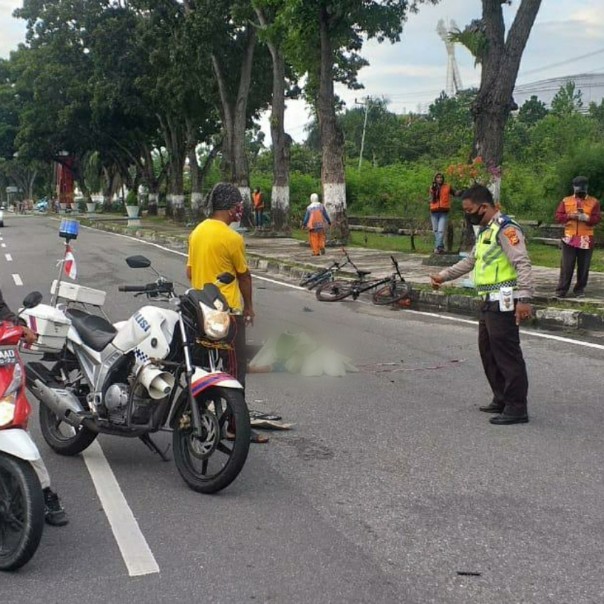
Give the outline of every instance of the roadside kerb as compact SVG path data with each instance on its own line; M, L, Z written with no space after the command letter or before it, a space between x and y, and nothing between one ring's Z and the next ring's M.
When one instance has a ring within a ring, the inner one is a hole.
M532 322L533 326L547 329L604 331L604 315L571 309L565 309L549 306L546 299L536 299L535 304L535 317ZM476 317L482 302L472 294L447 294L426 289L424 284L420 286L412 283L412 309L434 311ZM184 251L187 247L187 236L166 236L159 232L147 229L133 228L107 221L84 219L83 223L93 228L128 235L179 251ZM283 262L271 257L248 251L248 260L251 268L273 275L278 275L298 281L305 273L318 270L315 265L296 262ZM355 273L340 270L340 277L352 279Z
M534 326L548 329L604 331L604 316L571 309L563 309L547 306L547 303L537 300L534 305L535 311L535 317L532 322ZM476 317L481 307L482 301L473 294L448 294L422 289L411 283L413 289L411 297L413 302L412 308L419 310L433 310L455 314ZM279 275L298 280L307 272L317 270L316 266L291 263L282 263L261 255L248 253L248 260L251 268L263 271L273 275ZM341 278L353 279L354 274L341 271Z

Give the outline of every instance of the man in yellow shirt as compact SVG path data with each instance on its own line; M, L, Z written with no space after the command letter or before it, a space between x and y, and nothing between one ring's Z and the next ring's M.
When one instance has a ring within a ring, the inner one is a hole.
M198 225L190 235L187 268L187 276L193 288L200 289L207 283L216 283L227 300L231 308L235 312L236 334L233 342L234 358L230 358L231 362L230 371L244 387L247 369L246 340L245 330L247 325L253 325L254 313L252 298L252 281L245 255L245 244L242 236L229 227L230 223L240 221L243 211L243 204L240 192L234 185L227 183L217 183L209 194L210 217ZM231 284L222 284L216 282L218 275L227 272L235 275L236 279ZM252 432L252 442L267 442L268 438Z

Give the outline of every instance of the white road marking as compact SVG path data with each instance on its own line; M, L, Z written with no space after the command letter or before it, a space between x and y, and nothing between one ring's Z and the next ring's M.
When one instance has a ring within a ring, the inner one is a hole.
M19 274L12 274L12 277L14 281L17 286L22 286L23 284L23 282Z
M11 254L5 254L5 257L7 262L11 262L13 259Z
M561 342L594 349L604 350L604 345L578 340L570 338L521 329L521 333L529 336ZM155 247L162 250L181 256L187 257L189 254L170 249L162 245L118 233L112 233L108 231L102 231L88 227L84 227L95 231L117 236ZM477 321L423 311L406 310L406 312L413 313L433 318L449 321L476 325ZM254 273L254 278L284 286L293 289L302 290L306 289L299 286L285 282L264 277Z
M1 243L0 246L0 247L5 248L6 248L6 244L5 243Z
M114 474L98 442L94 441L83 453L83 457L121 553L130 576L139 576L161 572L152 553L126 500Z

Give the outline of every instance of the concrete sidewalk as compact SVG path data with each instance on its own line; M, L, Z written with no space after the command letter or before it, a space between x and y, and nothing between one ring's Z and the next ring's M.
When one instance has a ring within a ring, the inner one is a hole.
M395 256L405 279L415 286L414 304L419 308L435 308L442 311L474 315L480 303L471 290L439 293L431 292L429 274L440 271L441 267L429 265L430 256L419 254L375 250L355 246L348 248L349 255L360 269L371 271L371 277L382 277L392 272L391 254ZM559 269L535 266L537 324L548 327L568 329L604 330L604 273L592 272L586 293L587 297L581 300L568 298L561 302L554 300L554 293L558 278ZM242 233L245 237L248 255L252 268L288 279L297 280L304 272L328 266L332 261L343 260L341 248L327 248L325 256L313 257L307 244L292 238L278 238L258 237L253 233ZM191 227L177 225L168 221L160 223L143 218L137 226L129 225L126 219L98 217L74 216L82 222L96 228L126 234L185 252ZM463 287L464 278L447 284L451 287ZM352 276L353 272L349 272L347 266L342 276Z

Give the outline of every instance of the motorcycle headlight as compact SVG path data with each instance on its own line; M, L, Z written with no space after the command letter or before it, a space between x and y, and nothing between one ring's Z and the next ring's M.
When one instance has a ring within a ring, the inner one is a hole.
M15 395L13 394L0 399L0 428L4 427L8 425L13 421L15 413Z
M219 340L225 338L229 332L230 322L230 317L228 313L223 311L214 310L204 305L202 307L204 332L207 337L213 340Z

